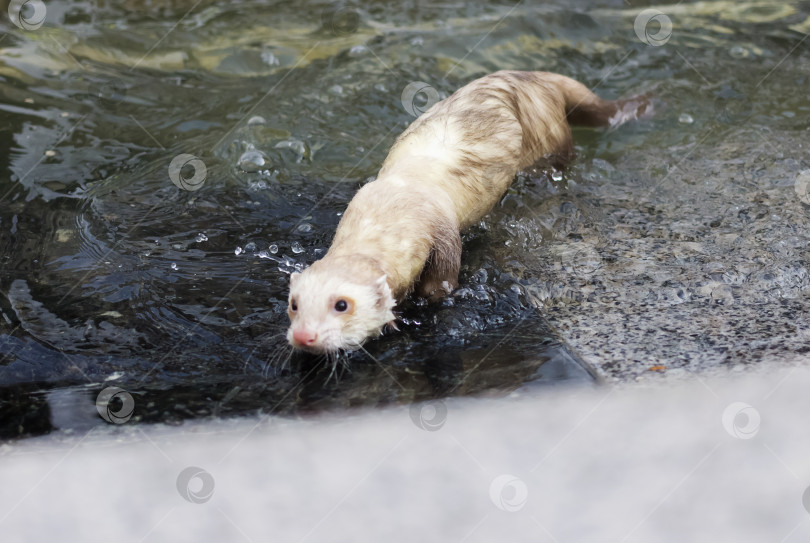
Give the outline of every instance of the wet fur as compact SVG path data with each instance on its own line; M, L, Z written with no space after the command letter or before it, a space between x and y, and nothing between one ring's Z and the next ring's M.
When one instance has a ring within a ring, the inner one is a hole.
M436 299L457 287L461 256L460 232L485 216L507 190L517 172L547 157L554 166L563 167L573 156L573 143L569 123L591 126L614 126L645 113L648 108L647 100L604 101L577 82L564 76L546 72L500 71L473 81L424 113L399 136L382 166L376 180L362 187L351 201L339 225L333 242L325 257L303 272L298 291L292 281L291 300L338 274L351 284L369 284L384 275L391 292L390 300L382 294L367 307L380 307L380 313L356 316L367 330L366 336L379 334L384 323L379 320L415 288L420 296ZM376 291L368 290L369 296L376 296ZM356 338L348 343L361 344Z

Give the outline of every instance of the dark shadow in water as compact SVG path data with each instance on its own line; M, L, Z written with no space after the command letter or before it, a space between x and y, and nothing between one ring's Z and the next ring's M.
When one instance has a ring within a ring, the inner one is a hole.
M0 352L7 355L0 372L4 386L0 387L0 439L43 434L55 430L79 431L106 424L97 411L95 402L102 389L117 385L133 398L134 410L127 424L162 422L172 424L191 418L264 414L295 416L329 410L397 404L460 395L502 394L525 385L540 386L563 382L593 382L593 378L551 334L542 318L528 309L516 320L489 327L473 336L451 338L441 337L442 329L429 333L424 328L405 325L404 330L367 345L367 350L344 355L336 372L320 358L305 354L294 354L285 366L264 367L233 356L227 359L221 346L183 353L181 365L141 374L130 373L114 381L80 384L83 374L95 376L106 371L108 360L104 358L62 354L42 347L32 340L16 341L0 336ZM7 384L23 376L16 369L37 366L65 369L60 380ZM215 368L189 370L200 375L196 378L174 373L184 365L196 365L206 358L219 361ZM131 360L130 367L149 368L147 361ZM113 414L122 409L121 401L109 403ZM174 384L167 378L174 374Z

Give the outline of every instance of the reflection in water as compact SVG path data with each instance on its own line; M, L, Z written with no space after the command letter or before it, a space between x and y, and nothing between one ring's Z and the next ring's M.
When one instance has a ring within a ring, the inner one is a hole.
M429 5L376 2L365 8L336 10L331 4L153 2L48 2L46 24L26 33L5 20L0 48L0 260L0 435L5 437L84 427L98 393L110 383L131 391L137 404L133 421L168 421L260 411L284 414L514 389L527 384L591 378L537 312L534 303L577 303L605 286L601 277L615 262L600 225L616 222L593 196L609 192L626 202L636 197L653 175L659 180L700 130L734 131L738 118L773 124L798 122L788 117L772 118L772 110L807 112L807 99L773 81L764 97L755 84L771 67L751 60L785 55L807 16L791 4L711 2L670 8L674 32L665 49L640 42L632 29L636 11L607 0L585 10L561 2L539 6L483 4ZM655 119L612 132L577 131L578 160L567 173L535 171L522 174L489 219L466 234L461 288L442 304L428 308L412 302L403 309L403 331L368 344L368 352L350 355L350 369L332 377L316 359L293 357L283 370L284 340L287 275L323 255L351 194L376 172L392 142L414 117L402 104L402 91L412 82L427 82L441 99L476 76L502 68L552 70L576 77L609 98L650 91L661 106ZM695 123L677 123L681 111L689 111ZM673 62L675 48L689 63ZM618 222L641 220L628 214ZM764 29L751 20L768 20Z

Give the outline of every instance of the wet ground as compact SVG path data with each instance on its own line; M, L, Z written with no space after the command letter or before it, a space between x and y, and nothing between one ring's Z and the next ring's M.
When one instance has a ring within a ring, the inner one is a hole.
M806 2L709 2L660 6L666 17L634 29L640 9L622 2L525 4L495 3L426 5L376 2L364 6L283 2L175 2L48 2L45 25L25 32L3 17L0 58L0 436L6 438L107 423L83 416L101 389L114 384L132 393L137 407L132 421L168 422L258 412L291 415L460 395L500 394L525 386L650 376L686 370L700 373L753 364L807 362L809 159L807 154L810 9ZM414 105L402 101L408 83L424 81L442 98L476 77L502 68L551 70L571 75L610 99L645 92L655 97L656 116L612 131L576 130L577 159L566 172L524 171L490 217L465 235L461 288L442 305L427 307L411 300L402 310L402 333L388 335L349 359L351 369L334 376L314 359L288 358L283 339L287 275L322 255L353 192L376 172L394 138L413 120ZM180 154L200 160L182 169L171 165Z

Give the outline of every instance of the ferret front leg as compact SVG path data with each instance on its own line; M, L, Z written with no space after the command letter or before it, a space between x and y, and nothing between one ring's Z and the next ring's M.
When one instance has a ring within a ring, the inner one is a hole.
M458 228L448 228L436 236L432 250L416 286L416 293L432 302L437 301L453 291L458 285L458 276L461 263L461 254L462 248L460 234Z

